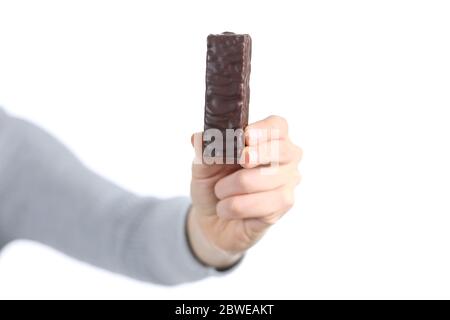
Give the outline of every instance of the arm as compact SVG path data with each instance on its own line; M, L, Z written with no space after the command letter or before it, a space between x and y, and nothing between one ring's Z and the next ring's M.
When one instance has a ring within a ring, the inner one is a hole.
M7 116L0 108L0 241L7 242L17 239L26 239L41 242L78 259L106 269L142 280L165 284L174 284L201 279L213 273L213 269L209 268L198 262L191 253L185 234L186 216L190 206L190 200L186 198L160 199L139 197L124 190L87 169L60 143L44 131L29 123Z
M192 207L188 198L175 198L166 200L139 197L128 192L88 170L60 143L42 130L24 121L8 117L0 110L0 244L18 239L34 240L53 247L74 257L97 266L142 280L165 284L174 284L197 280L216 273L216 269L224 270L235 264L293 204L293 191L300 179L297 167L301 157L301 150L288 139L286 121L278 117L271 117L248 126L247 135L253 130L275 128L281 132L280 138L275 141L256 139L247 139L245 153L248 159L242 166L233 166L193 164L191 188ZM259 169L274 160L264 152L269 144L276 143L279 147L279 168L274 174L266 175Z

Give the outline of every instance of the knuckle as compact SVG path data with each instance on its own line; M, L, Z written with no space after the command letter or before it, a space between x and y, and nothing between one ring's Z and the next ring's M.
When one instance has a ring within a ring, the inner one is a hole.
M293 191L289 189L284 191L283 191L281 195L281 202L284 208L289 209L293 206L295 201Z
M278 115L271 115L270 118L276 122L280 124L284 124L283 125L287 124L287 120L283 117Z
M289 158L291 150L286 142L281 142L279 148L279 155L280 159L287 161L290 157Z
M302 177L299 171L297 170L299 169L295 169L292 175L292 180L294 183L294 185L298 185L301 182L302 178Z
M280 116L276 115L272 115L268 118L275 124L275 126L280 128L281 129L287 129L288 127L288 123L286 119Z

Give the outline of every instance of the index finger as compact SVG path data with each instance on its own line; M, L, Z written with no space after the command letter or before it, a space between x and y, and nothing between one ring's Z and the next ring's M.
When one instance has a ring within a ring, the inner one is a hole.
M287 121L283 117L272 115L265 119L256 122L247 126L245 130L245 145L255 145L273 140L283 140L288 138L288 126Z

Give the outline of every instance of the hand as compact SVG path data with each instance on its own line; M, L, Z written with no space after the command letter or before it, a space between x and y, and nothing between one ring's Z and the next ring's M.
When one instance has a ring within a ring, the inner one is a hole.
M247 249L254 245L264 234L266 230L283 216L294 205L294 189L300 181L300 175L297 168L303 151L289 140L287 121L279 116L272 116L248 126L245 131L246 145L243 154L245 161L242 165L204 164L193 164L191 188L192 206L189 214L187 227L189 240L192 248L199 260L208 265L218 268L225 268L231 266L240 259ZM274 138L254 134L262 129L279 129L279 138ZM261 170L276 159L279 163L279 167L274 169L270 174ZM279 153L268 152L273 146L278 146ZM201 132L193 135L192 140L201 139ZM196 147L197 157L201 157L201 148Z

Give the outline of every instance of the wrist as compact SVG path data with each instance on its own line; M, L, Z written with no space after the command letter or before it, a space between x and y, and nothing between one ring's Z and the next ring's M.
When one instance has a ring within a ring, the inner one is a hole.
M243 252L231 253L218 247L210 237L208 237L208 229L211 230L213 222L207 220L215 217L207 216L201 216L201 214L193 205L188 213L186 231L187 229L187 238L193 254L199 262L207 266L213 267L219 270L224 270L229 268L236 264L243 256Z

